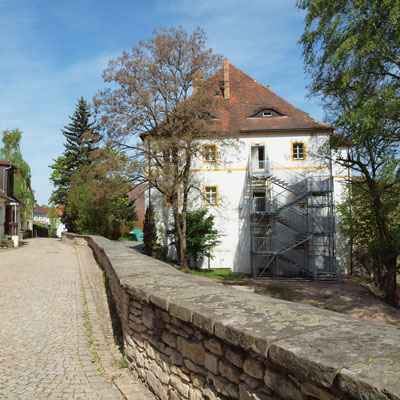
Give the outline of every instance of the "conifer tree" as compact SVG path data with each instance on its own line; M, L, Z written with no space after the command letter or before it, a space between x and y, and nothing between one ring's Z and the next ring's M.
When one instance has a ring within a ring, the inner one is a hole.
M157 242L157 233L155 220L154 209L150 203L146 210L144 223L143 230L144 238L143 236L144 242L144 249L147 254L151 256L152 255Z
M68 191L71 186L72 175L82 166L90 164L90 154L95 147L99 140L99 135L95 128L94 122L90 121L92 115L85 99L82 96L78 101L76 108L69 125L65 126L62 132L66 139L66 143L64 143L65 150L63 154L56 159L54 164L49 166L54 170L50 178L55 188L50 198L52 203L67 206L67 195ZM66 211L63 215L62 220L66 225L68 230L73 230L73 224Z

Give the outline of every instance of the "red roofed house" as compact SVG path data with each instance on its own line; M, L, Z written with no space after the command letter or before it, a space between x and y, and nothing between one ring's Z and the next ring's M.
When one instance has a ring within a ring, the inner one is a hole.
M20 229L20 210L24 204L15 196L13 191L14 181L14 172L16 169L13 165L7 162L0 161L0 239L3 239L9 236L13 238L15 246L18 246Z
M129 198L134 201L135 207L135 211L137 215L137 219L138 223L143 224L145 217L145 191L147 190L148 186L149 185L144 184L140 184L136 186L128 193Z
M216 75L219 86L214 95L224 97L229 104L229 108L220 112L219 119L214 121L214 129L237 132L239 136L237 148L227 151L218 148L219 144L205 142L203 148L203 160L193 167L203 183L203 197L193 201L193 206L204 205L216 218L216 227L222 234L222 242L214 251L214 260L203 260L203 267L230 268L235 271L251 274L256 278L273 277L301 277L319 280L335 280L340 278L340 271L335 252L335 237L334 198L342 189L341 184L334 182L334 175L340 178L340 172L332 171L331 160L318 158L319 149L333 131L330 127L315 120L274 93L271 89L260 84L225 60L224 66Z

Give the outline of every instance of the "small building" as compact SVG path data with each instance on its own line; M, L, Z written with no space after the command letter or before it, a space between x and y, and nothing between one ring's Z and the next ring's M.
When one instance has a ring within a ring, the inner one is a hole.
M12 237L15 245L18 245L19 241L19 235L21 230L20 215L21 209L25 204L14 195L14 173L16 169L12 164L8 162L0 161L0 240L8 237Z
M49 225L49 220L47 214L48 214L46 209L40 206L36 203L35 204L33 212L33 221L34 223L38 223L44 225Z
M133 201L134 201L135 211L137 216L137 220L139 224L143 224L145 217L145 193L149 185L145 184L140 184L136 186L128 193L129 198Z

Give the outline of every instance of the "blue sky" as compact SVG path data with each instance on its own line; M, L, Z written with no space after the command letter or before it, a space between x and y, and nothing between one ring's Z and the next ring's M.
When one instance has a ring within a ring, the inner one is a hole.
M264 85L270 85L274 92L315 118L322 121L323 113L318 101L306 99L308 81L304 73L300 46L297 42L303 30L304 14L296 9L294 0L147 0L0 0L0 130L19 128L23 133L21 149L24 159L29 163L32 173L32 185L39 204L47 203L52 187L49 178L51 170L48 166L64 151L61 129L70 122L69 116L73 114L78 98L82 96L91 101L96 92L106 87L101 76L109 60L120 55L123 49L129 49L140 40L148 40L155 28L182 25L188 32L198 25L207 32L209 39L207 43L214 51L228 57L231 63Z

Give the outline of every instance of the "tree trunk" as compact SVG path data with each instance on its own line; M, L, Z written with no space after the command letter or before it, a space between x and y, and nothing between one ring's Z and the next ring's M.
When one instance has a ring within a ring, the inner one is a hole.
M400 255L398 255L396 261L396 271L395 276L396 274L396 287L395 306L399 308L400 308Z
M397 276L396 257L390 257L390 259L385 259L385 265L387 270L386 285L386 299L389 304L396 307L399 307L398 300Z
M175 246L177 254L178 260L178 264L185 269L189 269L188 261L186 255L186 238L184 233L182 227L181 221L179 217L179 209L173 206L173 210L175 225Z

